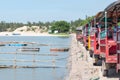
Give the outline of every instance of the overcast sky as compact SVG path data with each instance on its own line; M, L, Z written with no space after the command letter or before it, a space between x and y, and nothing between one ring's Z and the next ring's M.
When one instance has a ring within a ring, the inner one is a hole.
M42 22L57 20L64 20L69 21L79 19L77 18L85 19L85 16L94 16L97 12L101 11L111 3L117 0L0 0L0 21L15 22L25 22L29 21L33 22L44 21Z

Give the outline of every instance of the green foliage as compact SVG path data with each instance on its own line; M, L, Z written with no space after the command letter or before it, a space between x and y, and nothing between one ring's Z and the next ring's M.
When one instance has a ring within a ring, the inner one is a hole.
M84 20L83 20L79 18L78 20L72 21L71 20L71 24L70 22L72 32L75 32L76 28L82 26L83 26L89 22L93 19L93 15L92 17L88 17Z
M52 32L56 30L58 30L59 33L64 33L69 32L70 26L70 24L68 22L64 21L57 21L53 23L51 28Z
M1 33L3 31L12 31L19 27L22 27L23 25L23 23L6 23L5 21L1 21L0 24L0 29Z
M71 26L74 26L77 27L82 25L80 24L82 20L83 19L78 18L80 19L73 21L71 21Z
M94 16L90 17L88 17L80 23L82 24L80 25L84 26L90 22L92 19L93 21Z
M58 30L59 33L66 33L70 31L71 32L75 32L76 28L82 26L83 26L89 22L89 21L93 19L93 15L92 17L88 17L84 20L83 20L79 18L78 20L72 21L69 23L65 21L59 21L45 22L45 23L40 21L38 22L27 22L26 24L22 23L14 23L16 22L12 23L14 22L8 23L4 21L1 21L0 24L0 32L5 31L13 31L18 28L20 27L27 26L31 27L32 26L39 26L41 29L48 28L44 30L48 31L49 29L49 28L53 31ZM53 26L51 28L48 26Z
M49 26L50 25L52 24L49 22L44 23L39 21L40 22L27 22L27 24L21 23L17 23L13 22L15 23L11 22L13 23L8 23L4 21L1 21L0 24L0 32L7 31L14 31L16 29L20 27L27 26L31 27L32 26L39 26L41 28L45 26L46 26L47 30Z

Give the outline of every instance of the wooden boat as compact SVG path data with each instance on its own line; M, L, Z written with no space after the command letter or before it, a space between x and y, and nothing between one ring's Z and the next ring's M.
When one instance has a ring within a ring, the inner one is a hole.
M50 51L57 51L64 52L69 51L69 48L51 48Z
M0 44L0 46L5 46L5 44Z
M27 44L6 44L6 46L27 46Z
M19 33L12 33L12 35L22 35Z
M16 50L21 51L34 51L39 52L40 50L40 48L19 48Z

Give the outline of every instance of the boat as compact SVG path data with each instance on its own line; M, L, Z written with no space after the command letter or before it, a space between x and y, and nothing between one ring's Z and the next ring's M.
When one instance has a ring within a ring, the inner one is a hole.
M6 44L6 46L27 46L27 44Z
M39 52L40 50L40 48L18 48L17 51L32 51Z
M50 51L57 51L64 52L69 51L69 48L51 48Z
M19 33L12 33L12 35L22 35Z

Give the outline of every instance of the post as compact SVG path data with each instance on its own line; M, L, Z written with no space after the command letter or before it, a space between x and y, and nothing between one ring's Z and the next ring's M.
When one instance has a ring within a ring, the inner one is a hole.
M14 68L18 67L16 65L17 58L16 60L16 54L18 53L15 53L14 58Z
M107 12L105 10L105 33L107 34ZM108 35L106 35L106 36L107 36Z
M37 54L33 54L33 67L35 67L35 63L36 59L35 61L35 55Z
M55 55L52 60L52 66L55 70L56 65L55 62L56 64ZM51 47L55 45L50 45L50 49L53 48ZM51 52L50 51L50 53L51 53ZM53 52L52 51L52 53L53 53Z
M96 18L94 16L94 27L96 27Z
M89 22L88 24L88 51L90 48L90 30L91 26Z

